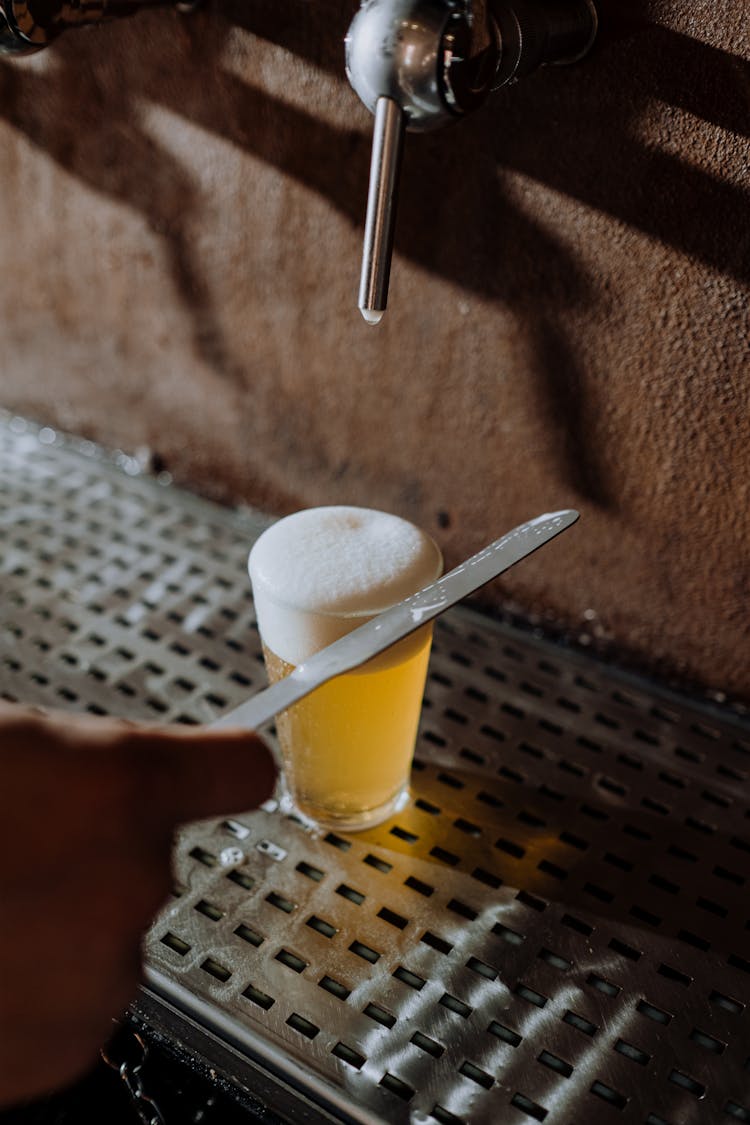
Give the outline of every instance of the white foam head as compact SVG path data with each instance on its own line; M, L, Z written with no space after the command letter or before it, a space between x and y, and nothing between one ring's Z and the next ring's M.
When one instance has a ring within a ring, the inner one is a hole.
M440 575L442 558L435 542L416 526L394 515L359 507L337 506L303 510L275 523L258 540L250 553L248 564L260 632L267 647L287 663L296 664L380 612L424 587Z

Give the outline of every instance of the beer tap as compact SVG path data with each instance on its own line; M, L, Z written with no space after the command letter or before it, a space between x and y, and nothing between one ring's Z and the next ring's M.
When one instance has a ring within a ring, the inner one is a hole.
M42 49L65 30L133 14L142 8L175 6L179 11L186 12L197 6L200 0L189 0L185 2L169 0L0 0L0 55L18 55L34 53Z
M592 0L364 0L346 35L346 71L351 85L375 118L358 308L368 323L379 324L386 309L396 212L399 171L406 131L425 132L460 119L481 105L492 91L528 75L543 65L578 62L590 49L597 31L597 12Z

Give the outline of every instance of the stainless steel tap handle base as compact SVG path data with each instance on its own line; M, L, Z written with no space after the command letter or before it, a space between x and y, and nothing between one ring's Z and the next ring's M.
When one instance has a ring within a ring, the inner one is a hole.
M598 31L598 15L593 0L494 0L490 0L489 13L496 27L501 48L493 90L535 72L543 65L567 65L579 61L590 51Z
M376 103L374 131L358 306L367 323L374 325L379 323L386 309L396 212L398 181L405 128L405 115L394 100L381 96Z

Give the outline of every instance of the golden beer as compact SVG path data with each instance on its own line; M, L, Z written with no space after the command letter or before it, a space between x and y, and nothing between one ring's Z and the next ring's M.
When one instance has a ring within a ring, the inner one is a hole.
M295 514L268 530L251 553L250 570L268 677L272 683L291 673L295 666L318 650L438 577L443 563L436 545L422 531L396 517L357 508L323 508ZM429 624L359 668L325 684L276 718L287 792L299 812L323 826L355 831L385 820L405 800L421 708L433 628ZM333 575L323 572L333 565Z
M381 820L395 810L405 795L418 726L433 629L428 624L404 642L352 672L328 682L277 718L277 729L287 783L299 810L308 818L344 829ZM291 672L294 668L264 648L269 681L274 682Z

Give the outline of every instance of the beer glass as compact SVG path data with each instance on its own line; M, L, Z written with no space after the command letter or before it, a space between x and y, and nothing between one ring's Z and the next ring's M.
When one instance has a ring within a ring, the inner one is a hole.
M287 675L312 654L438 578L442 570L442 557L434 541L417 527L398 517L369 509L338 506L306 510L280 520L261 536L251 551L248 564L268 677L272 683ZM351 831L365 828L387 819L406 799L432 636L430 623L354 671L329 681L276 718L288 797L302 816L324 827Z

